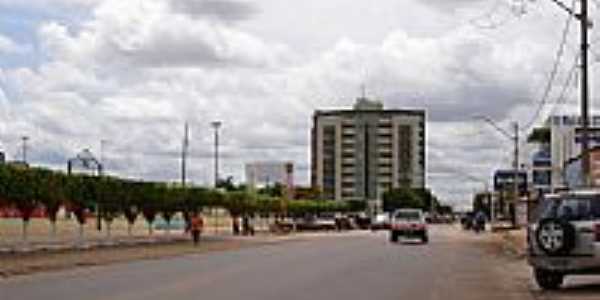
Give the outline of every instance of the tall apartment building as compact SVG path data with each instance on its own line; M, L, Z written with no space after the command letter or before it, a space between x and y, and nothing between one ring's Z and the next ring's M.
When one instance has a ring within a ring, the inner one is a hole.
M321 189L326 199L345 200L355 199L364 200L379 200L382 193L390 189L405 186L422 189L425 185L425 110L385 110L382 103L359 97L353 109L343 110L318 110L314 113L311 137L311 181L313 186Z

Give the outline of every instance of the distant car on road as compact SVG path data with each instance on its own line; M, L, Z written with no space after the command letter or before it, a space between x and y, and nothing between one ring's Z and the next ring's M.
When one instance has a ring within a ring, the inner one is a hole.
M379 230L389 230L390 228L390 219L389 214L385 213L381 214L378 214L374 216L371 222L370 229L374 231Z
M419 238L424 243L429 243L428 233L428 229L423 212L419 209L399 209L393 213L391 222L390 241L393 242L398 242L400 237L407 238Z
M473 226L474 217L474 213L472 212L467 212L461 216L460 221L463 229L466 230L471 230Z
M305 218L297 222L296 223L296 229L300 231L307 231L328 230L334 230L337 228L336 224L335 219L331 218L324 218L308 217L310 218Z
M600 274L600 189L569 191L543 199L533 215L527 231L528 247L528 262L533 267L535 280L541 288L551 290L560 288L566 275L585 274Z

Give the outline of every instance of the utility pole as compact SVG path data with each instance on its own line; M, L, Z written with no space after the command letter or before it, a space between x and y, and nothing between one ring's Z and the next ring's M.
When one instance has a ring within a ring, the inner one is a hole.
M214 130L214 184L216 189L218 187L219 179L219 128L221 127L222 123L221 121L214 121L210 123Z
M591 23L588 17L588 0L581 0L581 4L580 13L575 12L572 8L568 6L560 0L550 0L553 2L566 12L580 21L581 41L580 47L581 55L581 118L582 133L581 134L582 174L583 180L586 185L591 184L590 177L589 141L589 89L588 84L589 80L588 75L589 71L588 64L588 51L589 47L588 36L588 31L592 24Z
M186 188L185 187L186 185L186 166L187 154L189 143L189 131L188 124L189 123L185 122L184 129L184 136L182 145L181 160L181 181L182 187Z
M24 136L20 139L22 139L22 160L24 164L27 164L27 142L29 139L29 137L28 136Z
M219 154L218 150L219 146L219 129L223 123L220 121L214 121L210 123L214 130L214 188L217 189L219 182ZM219 212L215 210L215 234L217 234L219 225Z
M582 130L582 161L583 169L582 167L584 183L587 185L591 184L590 177L589 141L589 108L588 104L589 100L588 87L588 30L589 26L588 17L588 0L581 0L581 13L579 18L581 26L581 64L582 69L581 84L581 100Z
M519 126L518 122L514 122L514 153L513 170L514 168L513 189L514 196L513 207L511 213L511 220L513 225L516 225L516 209L519 199L520 199L519 194L519 135Z

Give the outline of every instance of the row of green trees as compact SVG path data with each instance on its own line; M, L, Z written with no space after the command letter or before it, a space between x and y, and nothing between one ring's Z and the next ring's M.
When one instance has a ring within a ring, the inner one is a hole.
M18 209L23 221L23 237L27 240L27 227L30 219L36 208L44 207L51 226L51 234L55 236L57 215L61 207L65 207L70 214L74 215L80 226L80 236L82 236L87 213L94 212L104 220L109 236L111 224L115 218L122 216L126 218L129 224L129 232L136 221L141 215L146 221L152 234L152 224L159 215L168 224L176 214L181 213L186 221L194 214L199 212L203 207L218 207L226 209L233 218L249 214L272 215L279 217L286 215L298 216L309 213L314 214L329 212L342 212L356 209L355 205L330 201L301 200L287 201L281 198L255 194L244 191L221 192L217 190L195 187L183 188L173 184L124 180L118 178L106 176L69 175L40 168L27 168L8 166L0 166L0 207L12 207Z

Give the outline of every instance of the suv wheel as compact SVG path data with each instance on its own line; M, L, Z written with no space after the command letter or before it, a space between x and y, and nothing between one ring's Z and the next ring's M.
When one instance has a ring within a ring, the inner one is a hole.
M536 241L540 248L548 255L561 255L566 254L573 249L575 242L575 229L568 221L550 218L541 220L536 231Z
M563 282L564 274L559 273L545 270L541 269L534 269L534 273L537 284L543 289L548 290L554 290L559 289Z

